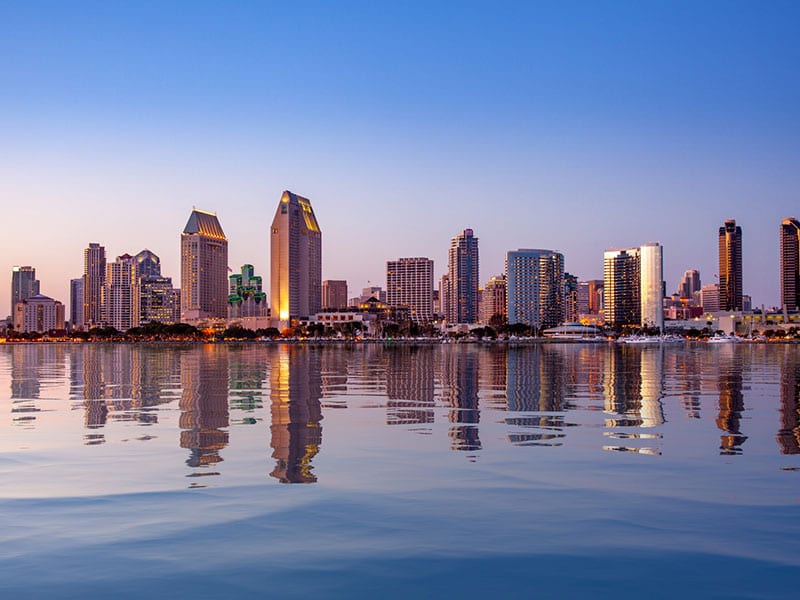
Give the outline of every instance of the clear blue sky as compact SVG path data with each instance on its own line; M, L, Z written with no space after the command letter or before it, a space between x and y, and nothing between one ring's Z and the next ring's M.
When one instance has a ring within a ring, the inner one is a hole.
M193 206L217 212L228 236L231 267L250 261L268 280L268 228L283 188L311 198L323 231L324 278L348 279L352 295L369 281L385 286L385 260L405 256L433 257L438 277L444 271L449 238L468 226L480 237L482 281L503 270L504 252L520 247L553 248L564 252L567 270L584 279L601 277L603 249L662 241L668 292L674 290L684 269L699 268L704 282L713 282L717 269L716 231L725 218L735 218L744 230L744 287L758 305L778 303L778 226L781 218L800 213L800 2L303 2L10 2L0 1L0 191L4 223L0 249L0 315L8 315L11 268L15 264L36 266L44 293L68 302L68 280L82 273L82 250L90 241L105 244L109 258L148 247L162 257L163 272L179 282L179 235Z

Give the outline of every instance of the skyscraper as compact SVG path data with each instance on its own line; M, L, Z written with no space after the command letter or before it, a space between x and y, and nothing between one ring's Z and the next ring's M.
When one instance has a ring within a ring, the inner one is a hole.
M11 312L14 314L16 303L39 294L40 290L40 283L36 278L35 268L28 266L14 266L12 270L11 295Z
M83 278L75 278L70 280L70 325L73 329L83 327Z
M478 319L479 258L478 243L478 238L474 237L473 229L467 229L452 238L448 256L448 277L447 306L443 306L446 321L452 323L475 323Z
M520 249L515 251L509 251L506 256L507 310L509 324L521 323L539 329L544 329L556 326L563 320L564 302L564 258L562 254L551 250L535 249Z
M723 226L719 228L718 240L719 246L720 311L741 311L743 307L742 297L743 293L742 280L742 232L741 227L736 225L735 220L731 219L725 221Z
M136 275L136 259L127 253L116 258L115 262L107 264L106 281L104 296L104 322L122 332L139 325L139 290L138 279Z
M322 308L329 310L341 309L347 307L347 281L343 280L324 280L322 283Z
M481 322L484 324L490 324L491 318L498 314L503 320L506 316L507 290L507 285L505 273L500 275L492 276L486 284L481 297Z
M106 265L105 248L97 243L90 243L84 252L83 297L83 325L90 327L101 325L103 321L103 298L106 276Z
M418 323L433 321L433 261L423 257L414 257L412 258L400 258L395 261L387 261L387 303L394 307L408 307L411 319Z
M692 269L685 271L685 272L678 288L678 294L680 298L687 299L691 299L694 297L694 293L699 291L702 288L699 271Z
M147 249L144 249L135 256L136 270L137 275L139 278L150 277L161 277L160 258L151 251Z
M228 263L228 245L227 240L216 214L193 209L181 237L181 320L186 321L207 318L225 318L227 314L228 281L227 277Z
M641 315L640 250L637 246L632 248L607 250L604 254L604 312L605 322L610 326L641 325Z
M780 227L781 306L792 311L800 309L800 222L795 217L782 219Z
M309 200L285 190L282 195L271 226L271 285L270 290L271 318L288 325L292 319L310 317L321 310L322 234Z
M640 247L640 281L641 325L648 327L653 327L663 330L663 298L664 294L663 277L663 250L661 245L657 243L646 243Z
M563 315L562 320L565 322L577 322L579 318L578 307L578 277L565 272L564 277L563 308Z

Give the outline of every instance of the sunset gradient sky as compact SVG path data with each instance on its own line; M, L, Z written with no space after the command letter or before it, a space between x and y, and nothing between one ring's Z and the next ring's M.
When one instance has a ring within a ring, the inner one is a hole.
M179 282L179 235L193 206L217 212L228 237L231 268L250 262L268 280L268 228L284 188L310 198L323 231L323 278L348 279L351 296L369 283L385 286L385 261L406 255L434 258L437 278L445 271L449 238L469 226L480 239L481 282L502 271L505 251L524 246L563 251L567 270L582 279L602 277L603 249L659 241L663 244L667 291L673 292L684 269L699 268L704 283L713 282L717 269L716 231L725 218L734 218L743 228L744 288L757 305L778 303L778 225L784 216L800 216L800 4L795 2L303 2L0 2L0 194L4 226L0 242L0 316L8 315L12 265L36 266L43 293L68 303L68 280L82 274L83 249L90 241L104 244L109 258L149 248L161 257L164 274Z

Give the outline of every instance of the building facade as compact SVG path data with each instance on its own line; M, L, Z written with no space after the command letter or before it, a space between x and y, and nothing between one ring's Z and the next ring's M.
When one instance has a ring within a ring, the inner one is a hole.
M322 234L309 199L285 190L282 195L271 226L271 275L270 290L271 318L286 326L293 320L310 317L320 311L322 302Z
M139 288L136 267L136 259L128 253L116 258L115 262L107 263L106 282L104 296L104 323L122 332L139 325Z
M741 227L736 225L735 220L730 219L725 221L723 226L719 228L718 238L719 254L719 293L720 311L739 311L743 310L742 261L742 232Z
M434 320L433 301L433 260L422 257L415 257L411 258L400 258L395 261L387 261L386 275L387 279L387 305L394 307L408 307L411 320L418 323L428 322Z
M17 302L14 307L13 316L14 327L16 331L24 333L46 333L53 330L64 330L64 307L62 303L49 297L39 294L27 298Z
M662 331L664 326L663 317L664 310L663 305L664 292L663 271L663 247L658 243L646 243L640 247L640 300L641 306L640 310L641 324L646 327L654 327Z
M70 307L69 320L71 328L82 328L83 324L83 278L75 278L70 280Z
M268 312L267 296L263 289L262 277L255 275L253 265L246 264L241 267L240 273L229 275L228 315L229 319L248 317L266 317Z
M448 254L448 279L447 304L443 306L445 313L445 320L450 323L476 323L478 319L479 258L478 241L472 229L466 229L452 238Z
M606 324L613 327L640 325L641 321L640 251L638 247L607 250L604 254L604 316Z
M139 326L151 323L157 323L167 325L178 323L181 318L180 290L173 288L172 278L160 276L146 276L139 279Z
M480 322L486 325L490 324L492 317L499 315L504 321L507 316L507 285L505 273L491 277L484 287L481 298Z
M195 209L193 210L181 236L181 320L186 321L209 318L218 318L223 319L227 316L228 276L228 242L216 214Z
M780 266L781 288L781 306L787 310L792 311L800 310L800 222L795 217L782 219L780 227Z
M28 266L14 266L12 269L11 294L11 303L10 305L12 314L17 303L40 293L40 282L36 278L36 272L34 267Z
M578 303L578 277L565 272L564 277L564 290L563 299L564 313L562 319L563 322L572 323L577 322L579 318Z
M685 271L677 290L678 296L683 299L693 300L695 292L699 291L702 286L699 271L695 269L691 269L686 271Z
M106 263L105 248L97 243L90 243L84 252L83 297L83 326L88 327L99 326L103 324L103 311L106 271Z
M322 306L323 310L330 310L346 308L348 304L348 300L347 296L348 292L347 283L345 280L324 280L322 283Z
M509 251L506 256L507 312L509 324L524 324L541 330L559 325L563 321L564 303L564 258L562 254L551 250L537 249L521 249L514 251Z

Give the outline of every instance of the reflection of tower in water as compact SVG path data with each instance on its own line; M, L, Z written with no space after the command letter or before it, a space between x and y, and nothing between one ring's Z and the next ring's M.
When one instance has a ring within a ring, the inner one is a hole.
M434 423L434 397L435 393L434 370L434 348L426 347L405 346L401 345L387 350L386 387L387 399L387 425L402 425Z
M311 461L318 452L321 444L321 370L319 349L291 345L277 349L270 357L271 437L272 456L278 462L270 475L285 483L312 483L316 481Z
M717 427L725 433L721 436L720 445L720 454L741 454L741 446L748 438L740 432L740 422L744 406L742 390L743 386L742 365L741 357L736 348L726 346L718 349L720 362L718 372L719 412L716 421Z
M665 423L662 401L664 390L664 350L662 346L648 347L640 347L621 345L609 349L605 368L604 389L605 397L604 401L606 413L620 415L606 419L606 427L612 428L625 427L653 428ZM662 436L658 433L628 433L611 431L604 435L620 439L658 439ZM659 448L643 447L617 446L610 445L603 448L609 450L653 454L660 454Z
M13 423L17 425L32 426L40 409L35 405L34 400L40 398L41 392L41 383L43 379L55 379L63 374L65 358L64 347L59 345L45 344L16 344L10 348L11 356L11 368L10 395L12 402Z
M800 364L797 353L792 345L782 346L780 391L781 409L781 425L776 437L782 454L800 454Z
M478 403L478 363L476 349L459 347L442 354L443 358L441 376L443 397L451 408L448 417L451 424L449 435L452 441L451 446L452 450L472 451L481 449L478 424L480 419L480 413Z
M191 450L187 464L192 467L206 466L223 461L218 452L228 444L228 432L223 429L229 426L228 385L228 350L225 346L204 345L191 352L186 352L181 355L181 374L182 392L179 405L181 410L180 422L180 447Z

